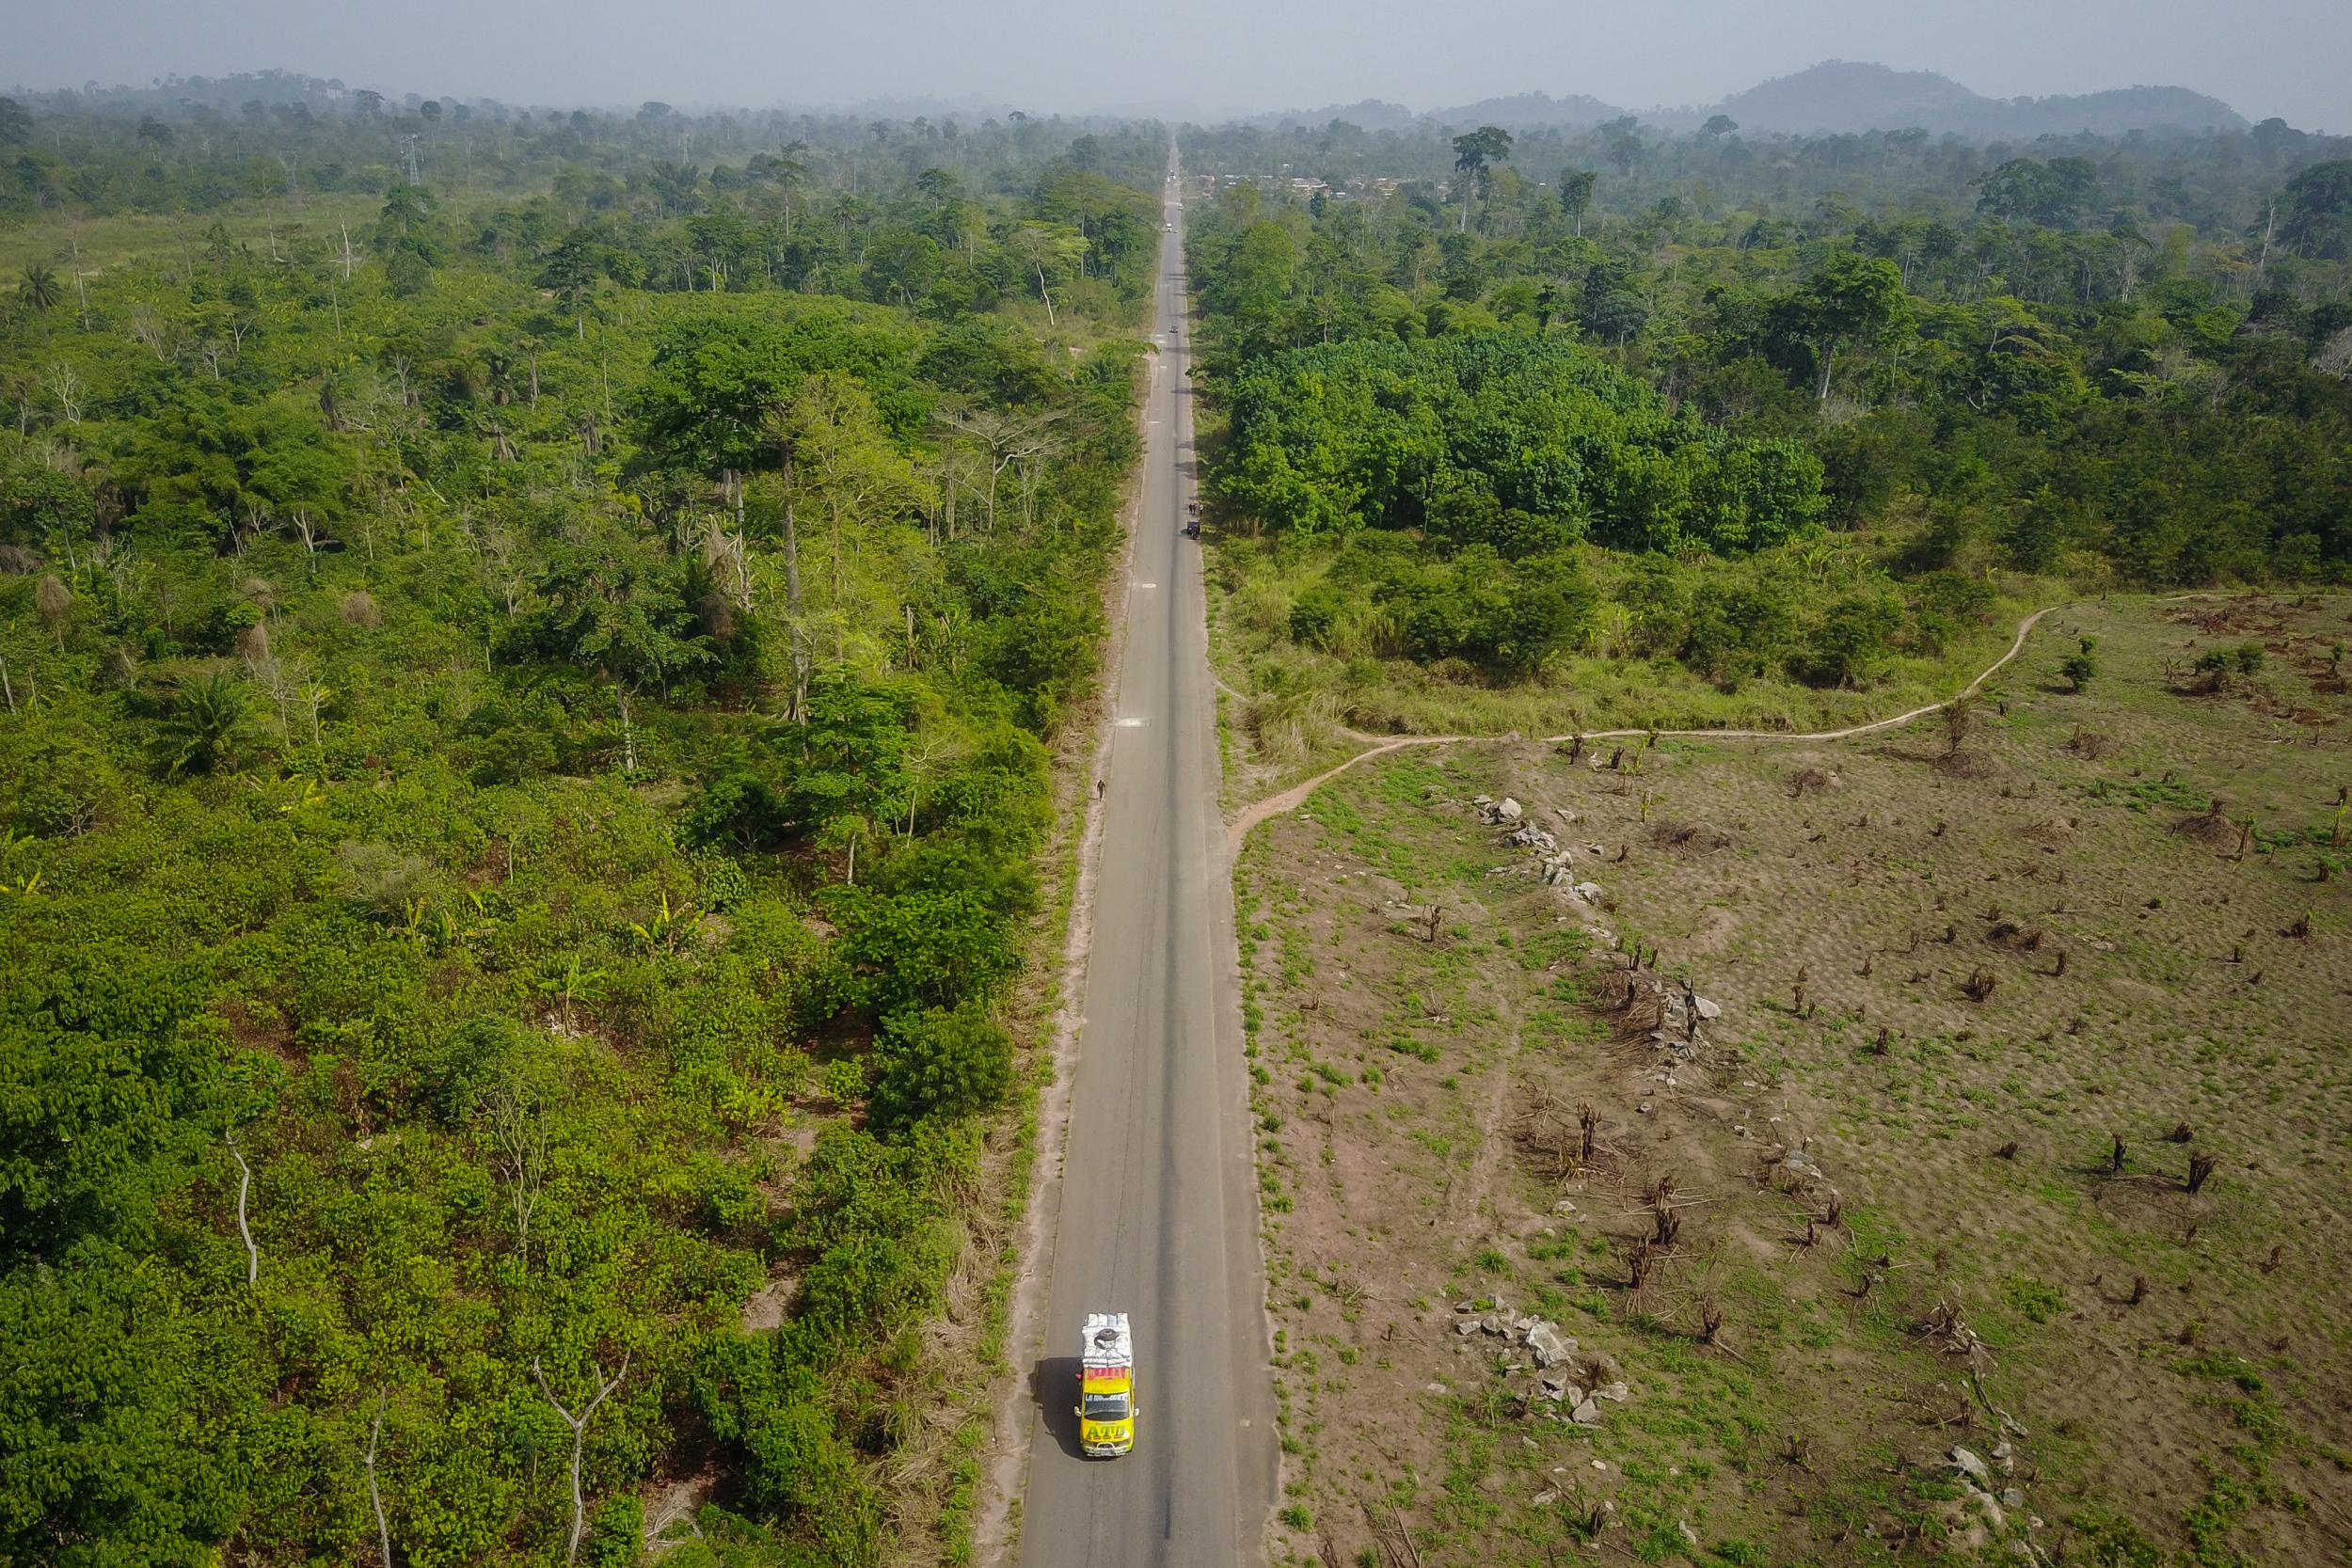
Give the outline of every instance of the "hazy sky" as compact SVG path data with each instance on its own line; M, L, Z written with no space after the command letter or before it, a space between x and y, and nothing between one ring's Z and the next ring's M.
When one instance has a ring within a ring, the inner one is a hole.
M1163 7L1128 0L5 0L11 20L0 71L29 87L147 82L164 73L214 74L275 66L392 91L495 97L520 103L840 103L878 95L981 96L1044 111L1170 104L1207 110L1307 107L1375 96L1424 108L1517 91L1584 92L1629 106L1697 103L1830 56L1940 71L1984 93L2005 97L2170 82L2217 95L2254 119L2277 113L2306 128L2352 129L2352 27L2343 0L1202 0Z

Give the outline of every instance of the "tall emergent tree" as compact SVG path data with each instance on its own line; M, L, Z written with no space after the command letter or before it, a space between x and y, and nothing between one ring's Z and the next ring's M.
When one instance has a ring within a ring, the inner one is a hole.
M1508 160L1514 139L1508 132L1497 126L1485 125L1472 132L1452 138L1456 155L1454 166L1461 179L1462 209L1459 231L1467 233L1472 192L1483 185L1488 177L1490 164Z
M1841 252L1832 255L1790 301L1802 334L1814 344L1817 363L1816 399L1827 400L1836 354L1840 346L1853 347L1881 341L1910 330L1914 317L1898 265L1892 261Z

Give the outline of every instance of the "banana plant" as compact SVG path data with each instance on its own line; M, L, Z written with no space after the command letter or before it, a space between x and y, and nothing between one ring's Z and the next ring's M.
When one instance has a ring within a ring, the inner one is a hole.
M665 891L661 895L660 910L648 924L629 923L629 930L647 945L674 953L680 937L691 933L699 927L703 916L684 908L674 910Z
M564 1029L573 1029L572 1009L577 1002L593 1002L601 993L604 983L611 978L610 973L600 969L583 968L579 955L575 953L569 957L562 974L543 976L536 984L537 990L557 1002Z

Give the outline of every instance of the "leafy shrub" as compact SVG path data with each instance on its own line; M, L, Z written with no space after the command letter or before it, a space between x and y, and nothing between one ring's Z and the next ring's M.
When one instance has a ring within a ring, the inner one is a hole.
M881 1069L869 1101L869 1117L880 1128L902 1127L930 1116L956 1117L993 1110L1003 1104L1011 1085L1013 1042L1009 1032L978 1005L969 1002L952 1010L934 1008L914 1015L899 1013L888 1022L878 1054Z
M374 842L348 841L338 847L339 893L383 919L400 916L424 889L431 869L422 858L403 852L390 846Z
M2066 1308L2066 1294L2063 1288L2026 1276L2011 1275L2003 1284L2003 1295L2008 1304L2032 1323L2043 1323L2051 1321Z

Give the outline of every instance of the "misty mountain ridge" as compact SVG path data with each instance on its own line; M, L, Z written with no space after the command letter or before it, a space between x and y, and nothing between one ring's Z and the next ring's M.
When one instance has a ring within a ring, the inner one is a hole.
M2003 99L1987 97L1941 73L1833 59L1752 87L1709 105L1633 111L1586 94L1529 91L1422 111L1375 98L1314 109L1214 117L1217 120L1262 124L1344 122L1374 133L1493 124L1511 131L1584 128L1628 118L1668 131L1696 131L1720 113L1749 134L1820 135L1913 129L1973 139L2018 139L2085 133L2113 136L2136 131L2194 134L2249 129L2247 119L2218 99L2174 85L2140 86L2086 93ZM245 102L302 103L322 110L349 103L358 92L341 80L274 69L217 77L165 77L143 87L86 85L76 96L121 110L202 105L225 112ZM971 93L951 100L927 94L877 97L848 104L770 106L781 111L896 119L974 120L1009 116L1014 107ZM1170 102L1109 104L1075 111L1031 108L1035 118L1205 119ZM388 101L415 103L416 95L385 91ZM54 96L36 88L27 97Z
M1572 93L1557 99L1545 92L1537 91L1488 98L1470 104L1432 111L1427 118L1449 124L1492 124L1510 130L1542 127L1576 127L1601 124L1626 117L1630 112L1588 95Z
M2082 133L2113 135L2135 132L2245 131L2249 120L2217 99L2177 86L2153 86L2009 100L1987 97L1936 71L1895 70L1881 64L1831 60L1756 86L1710 105L1631 111L1581 93L1556 97L1537 90L1421 112L1379 101L1249 119L1270 123L1345 121L1370 131L1401 130L1416 123L1458 127L1491 123L1508 130L1585 127L1629 117L1666 130L1695 131L1719 113L1748 133L1808 135L1916 129L1977 139L2010 139Z
M2217 99L2178 86L2142 86L2081 94L2004 100L1986 97L1938 72L1894 70L1881 64L1833 60L1764 83L1703 108L1644 117L1677 129L1695 129L1715 113L1725 114L1746 131L1812 134L1916 129L1972 137L2011 137L2076 134L2119 135L2133 131L2244 131L2249 122Z

